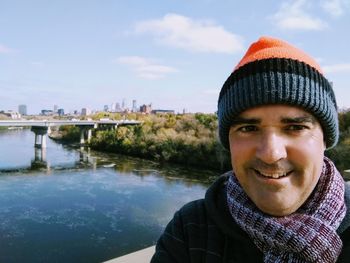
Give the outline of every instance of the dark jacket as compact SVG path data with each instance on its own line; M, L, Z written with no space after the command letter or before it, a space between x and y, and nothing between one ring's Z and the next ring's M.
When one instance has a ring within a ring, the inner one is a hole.
M255 262L263 262L263 255L248 236L235 222L229 212L226 199L225 186L228 177L224 175L218 178L208 190L204 199L194 201L187 204L175 213L174 217L167 226L164 232L159 239L156 247L156 251L151 260L152 263L160 262L163 263L172 262L185 263L189 262L194 263L204 262L211 263L222 262L226 263L231 262L242 262L246 263ZM337 262L350 262L350 186L346 182L345 201L348 209L345 217L337 231L343 242L343 250Z

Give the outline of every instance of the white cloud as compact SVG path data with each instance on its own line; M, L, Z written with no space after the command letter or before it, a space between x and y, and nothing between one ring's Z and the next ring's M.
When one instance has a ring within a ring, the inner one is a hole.
M3 54L7 54L13 52L14 50L10 48L0 44L0 54L3 53Z
M319 18L311 16L306 10L307 10L310 3L305 0L299 0L295 1L283 2L278 12L271 17L274 22L278 27L282 29L293 30L323 30L328 26L326 22L323 21Z
M324 66L322 67L326 74L327 73L350 73L350 63L340 63L342 64L337 64Z
M338 17L344 14L345 10L346 7L349 6L349 1L347 0L325 0L321 1L321 6L324 10L326 12L332 16L334 17Z
M232 53L243 51L243 39L239 36L226 31L223 27L209 21L200 20L196 20L177 14L166 14L163 18L159 19L143 21L135 25L135 33L149 33L153 35L156 41L162 44L173 47L180 48L191 51L200 52Z
M116 61L121 64L127 65L138 74L139 77L149 79L157 79L165 77L166 74L177 72L177 69L167 66L156 63L153 59L150 59L138 56L126 56L122 57L119 57Z

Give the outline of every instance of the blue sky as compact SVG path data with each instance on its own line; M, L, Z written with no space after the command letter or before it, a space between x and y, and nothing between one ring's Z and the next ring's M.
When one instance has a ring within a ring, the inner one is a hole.
M242 1L226 0L150 0L146 1L124 0L59 0L55 1L39 0L0 0L0 110L17 110L18 104L26 104L30 113L37 113L42 109L51 109L56 104L67 112L85 107L97 110L125 99L130 108L132 100L136 99L138 105L151 103L154 109L173 109L181 113L184 108L190 112L215 112L219 90L250 44L263 35L281 38L306 51L319 62L327 77L333 84L340 108L350 108L350 0Z

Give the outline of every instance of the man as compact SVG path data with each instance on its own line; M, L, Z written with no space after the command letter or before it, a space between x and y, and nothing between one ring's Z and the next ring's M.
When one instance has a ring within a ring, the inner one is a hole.
M218 105L219 134L222 145L230 151L233 170L220 177L208 190L204 200L194 201L186 205L177 212L158 241L152 262L308 262L350 262L350 208L350 189L331 161L323 155L326 148L334 147L339 137L336 100L331 85L323 75L320 67L311 57L298 49L283 41L268 37L262 37L252 45L224 84L219 96Z

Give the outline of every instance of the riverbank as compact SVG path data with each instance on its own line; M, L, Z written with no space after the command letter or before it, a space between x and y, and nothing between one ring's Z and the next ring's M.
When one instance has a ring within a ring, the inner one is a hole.
M223 172L231 169L229 153L220 145L217 139L217 117L213 114L191 114L179 115L168 114L164 115L139 115L135 118L143 122L143 124L138 126L122 126L115 130L95 130L89 145L93 150L122 154L156 161L162 163L173 163L186 166ZM66 126L61 128L56 134L51 135L55 140L68 141L79 141L80 131L75 127L70 127Z

